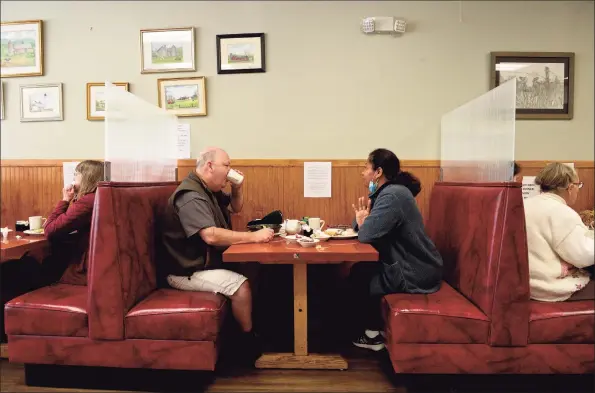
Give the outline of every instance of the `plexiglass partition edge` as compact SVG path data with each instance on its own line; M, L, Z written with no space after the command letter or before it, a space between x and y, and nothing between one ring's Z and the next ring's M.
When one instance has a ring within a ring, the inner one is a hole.
M176 151L176 139L178 123L176 116L168 113L162 109L143 100L130 93L123 88L106 81L105 86L105 99L106 103L105 116L105 180L120 182L148 182L175 181L177 164Z
M444 115L441 120L441 181L450 182L505 182L512 181L513 173L515 140L516 80L511 80Z

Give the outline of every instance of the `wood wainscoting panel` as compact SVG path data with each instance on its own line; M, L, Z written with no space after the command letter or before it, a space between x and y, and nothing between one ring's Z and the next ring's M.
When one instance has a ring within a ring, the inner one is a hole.
M248 221L262 217L274 210L281 210L285 218L319 217L325 220L327 225L350 224L353 217L352 204L356 203L358 198L368 196L368 189L361 176L364 166L364 160L257 160L232 160L232 166L245 174L246 180L244 192L244 210L239 214L234 214L232 220L235 229L243 229ZM331 198L304 198L304 161L332 162L332 181ZM427 214L432 187L439 176L439 160L416 161L403 161L403 170L409 171L419 178L422 184L422 190L416 198L422 214ZM178 160L178 181L187 176L195 168L195 160Z
M281 210L286 218L299 218L305 216L318 216L325 220L327 224L349 224L353 218L352 204L356 202L358 197L367 195L367 187L363 182L361 176L365 160L315 160L275 159L271 160L249 159L232 160L232 166L245 174L244 198L245 204L242 212L232 216L234 228L242 230L249 220L262 217L273 210ZM61 191L63 186L62 163L66 161L81 161L80 159L48 160L1 160L1 208L0 225L13 228L16 220L26 220L29 216L40 215L47 217L61 197ZM303 198L303 165L304 161L332 161L332 198ZM440 177L440 160L402 160L403 169L411 172L421 180L422 190L416 199L422 213L427 220L431 192L434 184ZM579 195L575 210L594 209L594 181L595 173L593 161L579 161L574 163L581 179L585 184ZM519 161L523 175L534 175L549 161ZM178 180L183 179L195 166L195 159L178 160Z
M16 165L6 166L2 162L1 173L1 218L0 226L7 226L13 229L17 220L28 220L28 217L38 215L45 217L52 211L57 202L61 199L63 186L62 177L62 160L56 165L24 165L20 166Z

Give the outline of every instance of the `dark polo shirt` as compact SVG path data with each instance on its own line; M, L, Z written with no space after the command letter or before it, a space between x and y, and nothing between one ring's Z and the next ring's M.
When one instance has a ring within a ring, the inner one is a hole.
M217 227L216 223L209 204L199 193L192 191L187 191L175 199L175 205L182 227L188 238L198 234L203 229L211 227ZM222 208L228 208L231 202L231 197L227 194L223 192L216 194L219 204ZM232 225L228 220L228 225Z

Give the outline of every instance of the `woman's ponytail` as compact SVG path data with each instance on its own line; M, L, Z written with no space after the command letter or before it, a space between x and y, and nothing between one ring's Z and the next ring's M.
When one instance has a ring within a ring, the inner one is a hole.
M402 185L409 189L409 190L413 195L415 197L420 193L421 189L421 183L419 179L415 176L409 172L401 171L399 173L394 181L394 183Z

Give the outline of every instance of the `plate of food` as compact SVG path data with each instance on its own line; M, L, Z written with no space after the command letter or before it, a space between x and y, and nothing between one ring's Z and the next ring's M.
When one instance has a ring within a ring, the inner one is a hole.
M349 228L345 229L341 228L329 228L322 232L328 235L329 235L331 239L352 239L357 238L358 234L353 229Z
M311 238L316 239L317 239L321 242L323 242L327 241L332 237L322 231L315 231L311 236Z
M42 228L38 228L40 229L28 230L24 230L23 233L30 235L44 235L44 229Z

